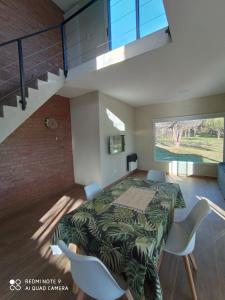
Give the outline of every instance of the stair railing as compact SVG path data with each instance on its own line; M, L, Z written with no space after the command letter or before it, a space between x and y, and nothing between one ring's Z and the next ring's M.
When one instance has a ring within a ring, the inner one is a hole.
M24 70L24 63L23 44L23 40L29 39L30 38L55 29L60 29L61 34L62 52L63 64L64 76L67 77L68 71L68 64L67 53L66 44L65 25L89 7L99 0L92 0L78 10L68 18L66 19L61 23L30 34L5 42L1 44L0 43L0 47L3 47L13 43L17 43L18 59L19 63L20 93L21 98L20 102L21 104L22 110L25 110L27 105L26 98L26 86Z

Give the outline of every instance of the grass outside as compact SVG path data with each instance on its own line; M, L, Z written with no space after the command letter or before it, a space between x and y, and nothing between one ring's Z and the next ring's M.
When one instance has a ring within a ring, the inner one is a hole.
M223 138L209 137L203 137L195 136L197 137L183 138L179 147L174 146L169 138L156 139L155 155L155 160L178 161L185 161L203 163L217 163L223 160Z

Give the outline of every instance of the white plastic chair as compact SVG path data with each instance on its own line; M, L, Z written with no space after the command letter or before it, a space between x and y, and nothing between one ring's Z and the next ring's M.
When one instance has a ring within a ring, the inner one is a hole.
M147 174L147 175L146 179L149 180L156 182L166 182L166 177L164 172L159 170L149 170Z
M87 200L92 200L96 195L102 191L102 187L96 182L94 182L84 187L85 192Z
M62 240L58 241L58 245L64 254L70 259L71 265L71 273L74 281L79 287L83 292L95 299L102 300L114 300L120 297L125 294L129 300L134 300L125 282L121 281L120 286L105 266L98 258L90 256L77 255L74 251L73 253Z
M197 202L197 203L184 221L177 223L173 223L170 231L168 237L164 250L166 252L179 256L183 256L185 266L188 276L192 292L193 298L195 300L197 300L197 296L194 283L191 269L190 262L195 271L197 271L197 265L194 257L193 252L195 245L196 236L196 232L204 218L211 212L211 208L206 200L201 200Z

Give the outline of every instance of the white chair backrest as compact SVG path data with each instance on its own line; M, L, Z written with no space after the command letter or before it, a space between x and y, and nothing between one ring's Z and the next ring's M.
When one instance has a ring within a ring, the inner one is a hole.
M76 253L72 252L62 240L58 241L58 245L64 254L70 259L71 265L71 273L74 281L81 289L84 292L95 299L102 300L106 299L109 300L114 300L122 296L125 292L118 284L105 266L98 258L90 256L77 255Z
M184 226L185 230L187 233L188 239L187 244L189 244L199 227L202 222L206 216L210 213L211 213L211 209L210 206L207 201L208 200L202 200L198 201L196 205L194 206L189 214L186 218L182 223L182 226Z
M149 180L157 182L166 182L166 177L164 172L163 171L155 170L149 170L147 175L146 179Z
M84 187L85 192L87 200L92 200L98 193L102 191L102 187L96 182L94 182Z

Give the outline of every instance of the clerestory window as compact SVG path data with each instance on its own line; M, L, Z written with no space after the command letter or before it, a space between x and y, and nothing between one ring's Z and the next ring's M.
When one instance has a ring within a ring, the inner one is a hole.
M110 49L114 49L119 47L130 43L137 39L153 33L162 29L168 27L168 23L166 14L163 2L163 0L109 0L108 3L109 25L109 39Z

